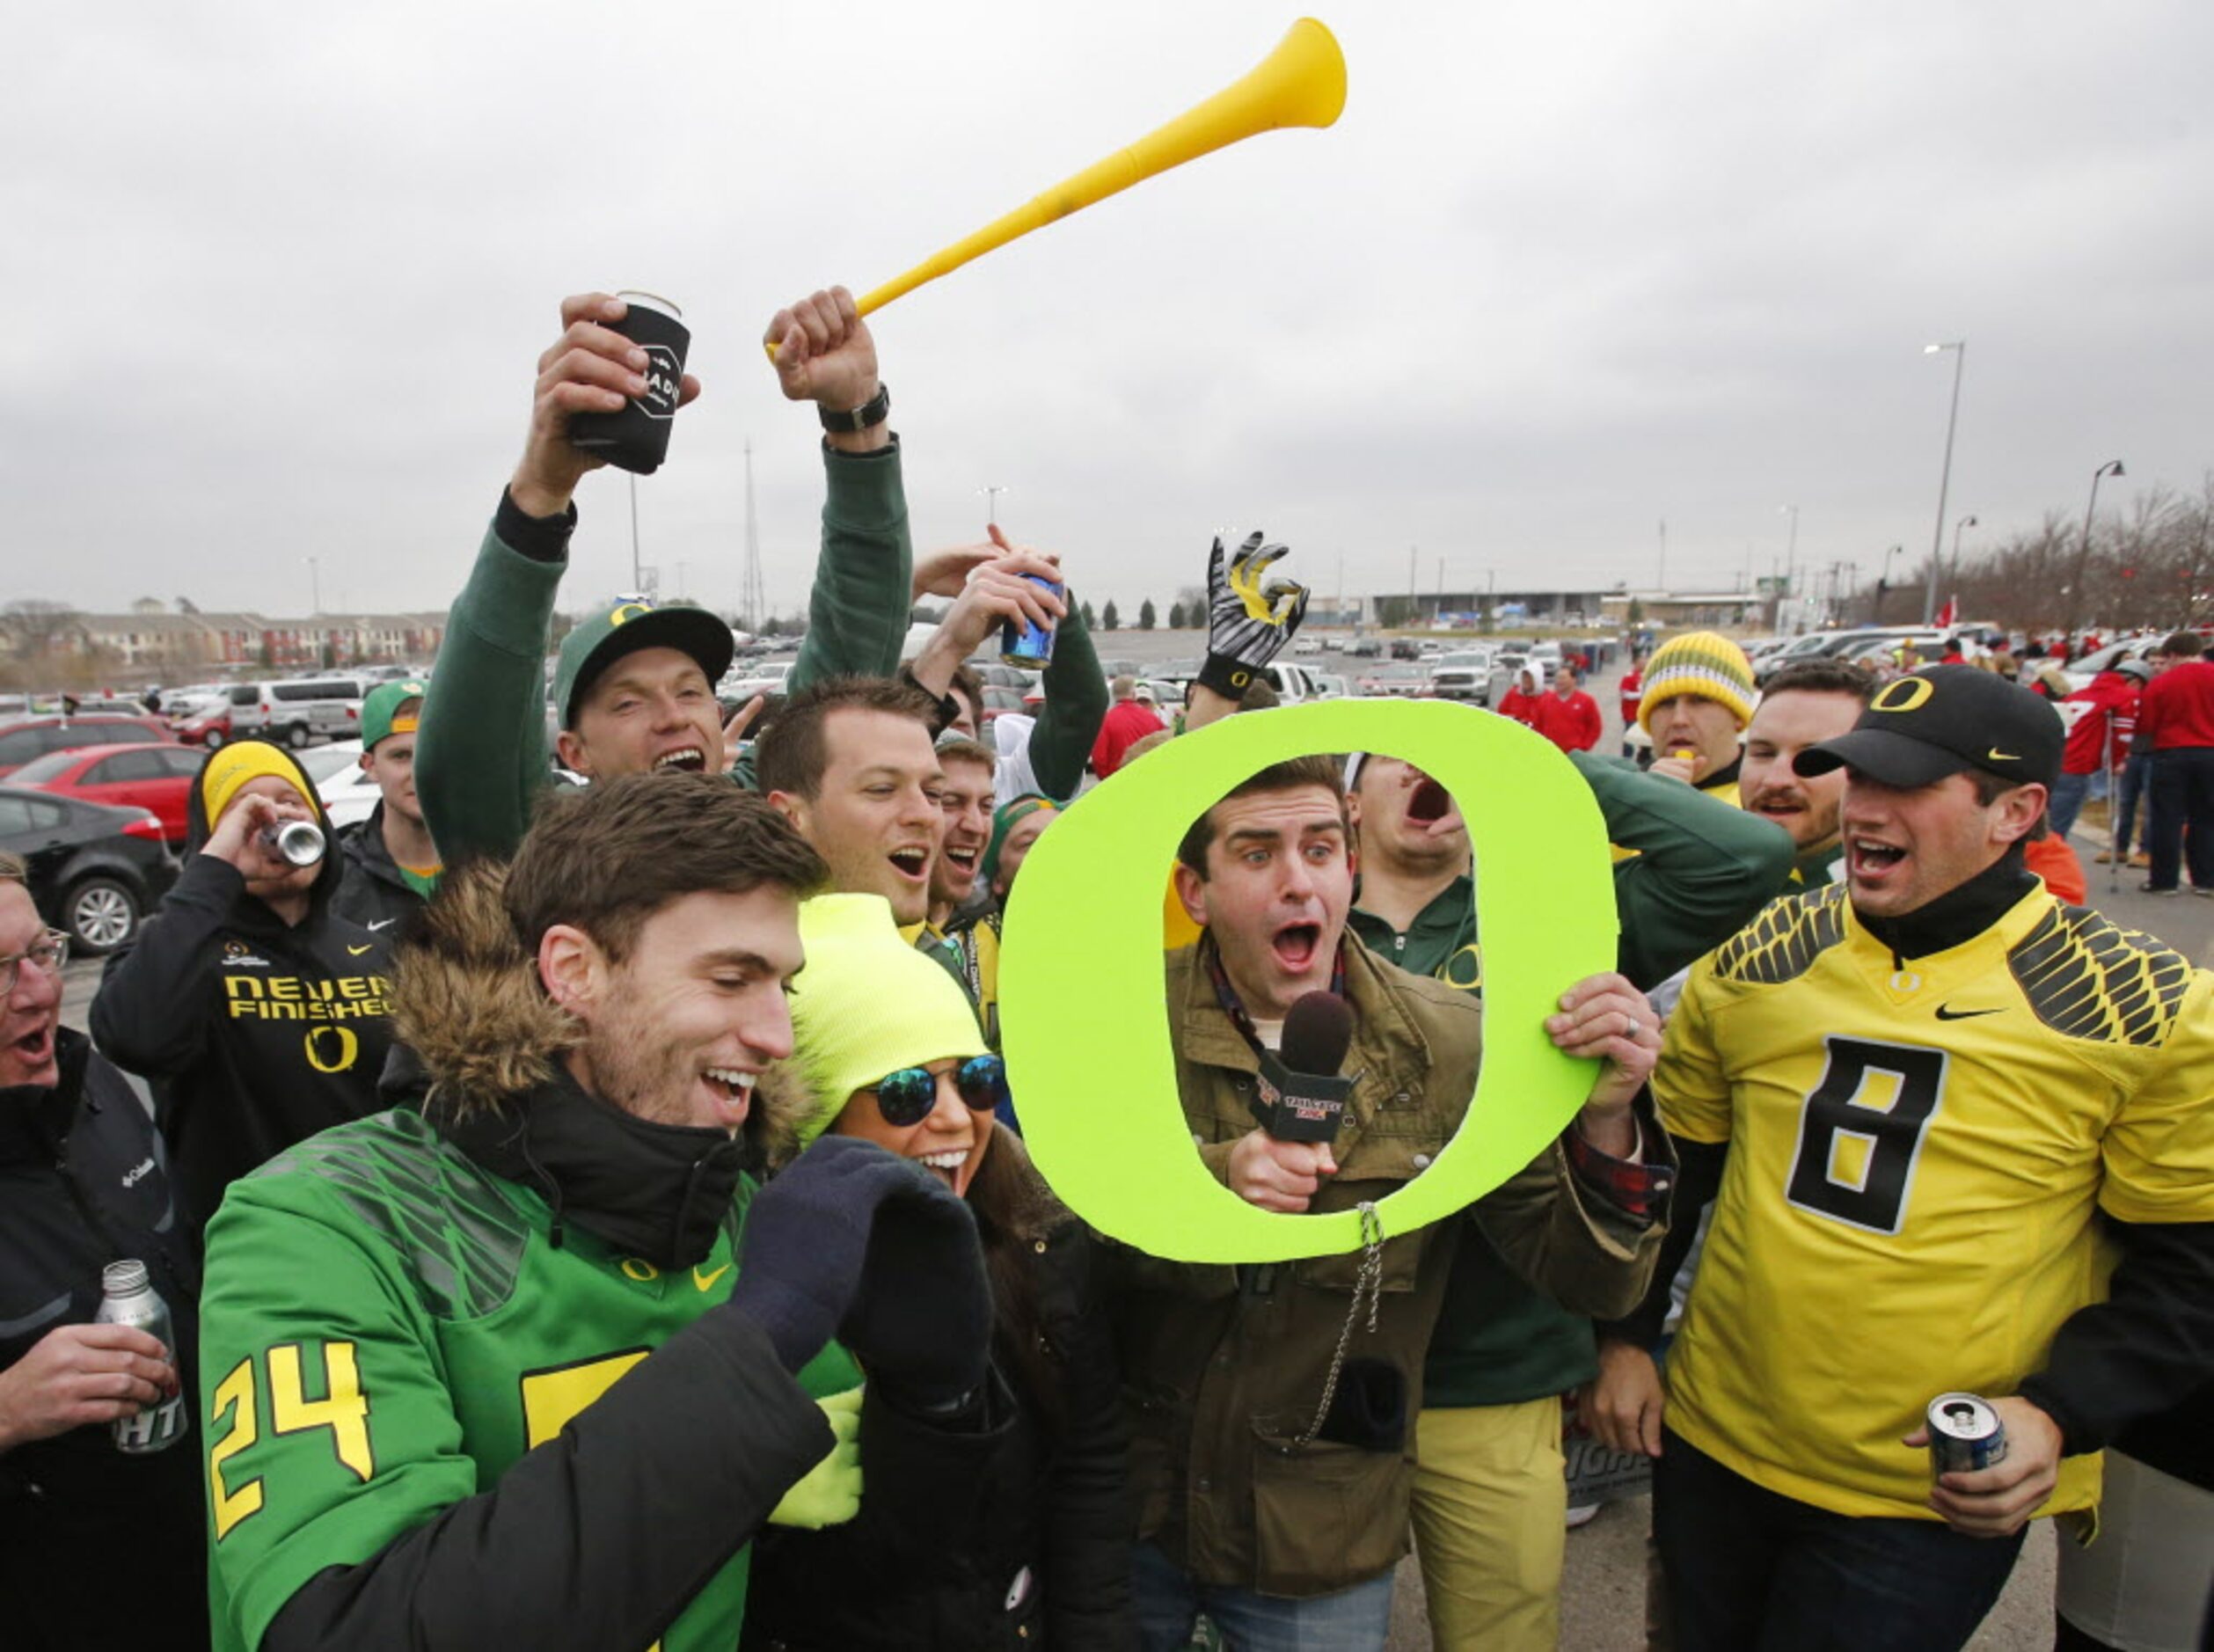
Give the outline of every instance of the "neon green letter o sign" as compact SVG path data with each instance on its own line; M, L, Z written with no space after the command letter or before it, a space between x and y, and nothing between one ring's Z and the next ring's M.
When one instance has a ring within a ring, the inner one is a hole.
M1365 750L1408 759L1443 785L1460 807L1477 849L1479 931L1483 948L1485 1045L1477 1088L1461 1128L1432 1166L1377 1207L1386 1234L1408 1232L1456 1212L1507 1181L1566 1128L1590 1088L1593 1064L1557 1052L1542 1027L1568 985L1614 966L1616 922L1604 822L1585 782L1547 740L1507 718L1445 703L1339 700L1231 717L1162 747L1094 789L1032 847L1006 916L999 978L1005 1052L1030 1152L1060 1198L1100 1231L1158 1257L1189 1262L1279 1261L1354 1251L1362 1245L1357 1211L1294 1216L1260 1210L1217 1181L1195 1153L1179 1098L1163 986L1162 883L1187 825L1238 783L1271 764L1309 753Z

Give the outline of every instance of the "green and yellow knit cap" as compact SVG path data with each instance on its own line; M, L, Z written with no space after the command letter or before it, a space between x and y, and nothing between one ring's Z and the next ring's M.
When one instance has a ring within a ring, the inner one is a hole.
M985 852L980 862L978 875L986 888L990 888L995 878L1000 853L1014 826L1027 816L1041 810L1057 814L1060 806L1037 793L1023 795L998 807L994 812L992 830Z
M988 1053L973 1009L950 973L901 938L888 899L871 894L826 894L800 903L799 922L806 963L788 991L795 1048L786 1067L802 1085L809 1107L797 1126L801 1145L822 1135L855 1093L903 1068Z
M1649 735L1651 715L1656 706L1684 694L1712 699L1731 710L1740 731L1750 722L1756 690L1751 667L1743 651L1732 640L1713 632L1695 632L1670 639L1655 651L1647 664L1638 710L1638 722Z

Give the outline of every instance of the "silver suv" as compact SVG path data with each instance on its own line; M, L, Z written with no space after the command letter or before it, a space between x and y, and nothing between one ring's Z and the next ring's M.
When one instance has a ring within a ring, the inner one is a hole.
M238 683L228 689L232 738L255 736L283 743L297 749L315 740L357 737L362 702L369 685L358 677L349 675Z

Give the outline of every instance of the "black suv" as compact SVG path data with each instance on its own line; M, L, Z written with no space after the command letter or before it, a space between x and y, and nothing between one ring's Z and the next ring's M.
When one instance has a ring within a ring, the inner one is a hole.
M0 785L0 849L25 861L30 893L45 922L69 935L72 950L98 955L113 951L133 939L144 915L155 908L175 879L179 866L164 844L161 822L147 811L90 803L36 790Z

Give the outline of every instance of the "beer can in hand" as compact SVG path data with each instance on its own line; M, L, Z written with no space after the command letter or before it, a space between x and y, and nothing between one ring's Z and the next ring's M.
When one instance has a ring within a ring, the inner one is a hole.
M311 822L296 820L280 822L262 831L260 842L270 853L296 867L303 867L318 864L324 857L326 846L324 835L318 826Z
M1995 1466L2006 1457L2007 1443L2004 1427L1994 1407L1986 1400L1971 1393L1956 1392L1941 1394L1932 1400L1926 1408L1926 1422L1933 1478L1945 1473L1976 1472Z
M95 1323L125 1325L142 1331L162 1343L173 1364L177 1357L176 1337L169 1308L153 1287L144 1261L128 1259L106 1265L103 1270L103 1302L95 1315ZM188 1424L183 1393L110 1424L118 1451L129 1454L149 1454L166 1449L184 1437Z
M621 469L643 475L654 473L667 455L672 421L676 413L690 334L676 304L650 293L626 289L615 294L628 306L623 320L605 325L644 348L649 360L642 373L647 387L617 413L572 413L567 424L567 439L573 447L596 456Z
M1029 670L1042 670L1052 660L1056 629L1050 624L1038 626L1018 616L1003 622L1001 660L1006 664ZM1033 574L1022 575L1057 598L1065 600L1066 584Z

